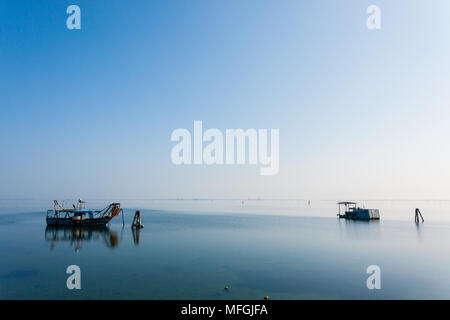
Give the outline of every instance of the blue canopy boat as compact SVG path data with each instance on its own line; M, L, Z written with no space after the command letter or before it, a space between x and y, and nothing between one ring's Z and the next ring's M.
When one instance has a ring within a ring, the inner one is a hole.
M48 226L105 226L113 218L119 215L120 212L124 213L120 207L120 203L113 203L101 210L85 209L85 203L82 199L78 199L78 206L73 205L73 209L66 209L55 200L54 201L54 209L47 211L46 221Z
M377 209L368 209L357 207L357 203L355 202L338 202L339 210L338 217L341 218L359 220L379 220L380 218L379 210ZM341 205L345 206L344 207L344 214L341 214Z

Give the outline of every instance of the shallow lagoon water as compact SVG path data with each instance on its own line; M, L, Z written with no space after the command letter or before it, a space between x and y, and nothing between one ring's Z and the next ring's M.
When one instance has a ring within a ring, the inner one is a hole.
M123 228L121 217L115 218L108 228L75 230L47 228L45 224L45 212L35 203L29 203L27 210L11 203L4 205L0 211L0 299L261 299L267 295L272 299L371 299L450 298L450 222L425 215L425 224L415 225L412 214L409 220L384 219L372 222L347 221L334 217L295 215L294 208L285 215L285 208L271 204L271 211L260 201L251 210L239 201L222 210L207 212L207 208L216 209L214 201L201 204L198 211L194 210L195 204L147 202L148 209L141 210L145 228L136 233L130 227L134 209L125 209L126 224ZM73 264L80 266L82 275L81 290L68 290L66 286L66 267ZM378 265L381 269L381 290L368 290L366 286L368 265ZM315 208L329 215L328 209ZM132 208L146 206L137 202ZM185 211L174 207L190 207Z

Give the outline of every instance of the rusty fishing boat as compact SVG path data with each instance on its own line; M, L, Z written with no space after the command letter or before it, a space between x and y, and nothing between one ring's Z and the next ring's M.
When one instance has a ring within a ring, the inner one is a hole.
M57 200L54 200L54 209L47 210L46 221L48 226L104 226L108 224L110 220L119 215L123 211L120 207L120 203L112 203L103 209L99 210L93 209L86 209L85 205L85 201L79 198L77 206L73 205L73 208L68 209L64 208L64 205L60 205Z

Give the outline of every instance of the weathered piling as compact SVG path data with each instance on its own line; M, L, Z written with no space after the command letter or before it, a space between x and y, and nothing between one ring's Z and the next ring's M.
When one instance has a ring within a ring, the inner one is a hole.
M420 222L419 216L421 219L423 223L424 221L424 219L418 207L417 209L416 207L415 212L415 222L418 223Z
M140 229L144 227L144 226L141 222L141 215L139 209L135 214L132 225L132 229Z

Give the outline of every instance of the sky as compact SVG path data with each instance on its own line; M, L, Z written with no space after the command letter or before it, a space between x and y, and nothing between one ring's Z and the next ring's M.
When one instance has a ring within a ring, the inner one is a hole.
M425 1L345 0L341 1L259 0L81 1L48 1L0 0L0 198L180 198L199 197L229 198L238 197L332 199L450 199L450 60L450 4L447 0ZM278 175L261 176L259 165L174 165L171 160L171 133L179 127L192 131L196 120L202 120L204 129L217 128L222 131L235 128L279 129L280 165ZM66 28L67 7L73 3L81 7L81 31ZM377 4L381 9L381 30L368 30L366 7Z

